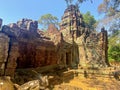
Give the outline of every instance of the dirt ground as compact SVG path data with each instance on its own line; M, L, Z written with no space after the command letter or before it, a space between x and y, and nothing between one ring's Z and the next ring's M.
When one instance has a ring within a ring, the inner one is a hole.
M55 90L120 90L120 81L115 80L112 76L111 78L109 77L104 77L90 78L86 78L79 76L77 77L76 77L70 81L66 83L67 82L63 82L61 85L57 85L52 89Z

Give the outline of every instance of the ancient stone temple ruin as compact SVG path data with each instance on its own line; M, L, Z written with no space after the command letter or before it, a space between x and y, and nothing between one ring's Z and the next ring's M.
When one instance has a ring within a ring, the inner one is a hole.
M107 57L107 47L108 49L107 45L108 41L107 40L107 31L103 28L102 28L100 33L99 33L94 30L92 30L86 27L85 26L83 19L83 18L80 12L75 5L70 5L65 11L63 17L62 16L62 21L60 26L61 30L60 31L63 35L64 41L72 45L71 49L72 49L70 53L73 58L71 59L76 62L78 62L76 63L83 66L86 65L90 65L94 64L98 65L102 66L100 65L106 66L104 65L108 64Z
M14 74L16 69L33 68L55 65L59 67L69 67L73 68L75 67L94 66L103 67L108 65L107 54L107 48L108 50L107 43L108 45L107 36L107 32L103 27L99 33L86 27L85 27L82 15L75 5L71 5L67 7L67 8L64 12L61 23L60 24L60 30L58 30L53 24L49 25L48 30L44 32L38 29L38 25L37 21L34 21L30 19L23 19L17 22L18 23L14 23L7 25L3 25L2 27L2 21L0 18L0 30L1 28L0 35L0 74L3 75L12 75Z

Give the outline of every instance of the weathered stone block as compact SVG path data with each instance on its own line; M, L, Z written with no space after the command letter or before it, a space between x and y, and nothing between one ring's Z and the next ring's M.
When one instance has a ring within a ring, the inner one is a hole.
M4 71L5 73L4 69L5 71L5 63L3 62L2 64L0 61L0 75L4 75Z
M5 75L8 76L14 77L15 72L15 68L8 68L10 69L5 69Z
M2 33L0 33L0 62L6 62L8 56L9 44L9 37Z

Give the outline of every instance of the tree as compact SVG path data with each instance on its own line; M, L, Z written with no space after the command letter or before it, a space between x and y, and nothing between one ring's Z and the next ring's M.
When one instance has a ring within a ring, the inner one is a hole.
M103 3L100 4L98 8L98 11L101 13L105 13L106 16L111 16L116 15L119 11L120 13L120 0L103 0Z
M119 26L115 26L117 25L115 21L115 25L114 23L111 27L111 34L109 36L109 43L108 56L110 63L112 61L116 62L120 62L120 28L118 30L118 28Z
M38 21L38 23L42 25L44 28L45 29L47 29L50 23L51 24L55 24L56 27L58 24L58 18L57 17L50 14L44 14L46 15L42 15Z
M120 63L120 30L116 30L116 32L115 32L109 36L109 44L108 55L109 61L119 61Z
M111 46L108 53L109 57L109 61L111 62L112 61L120 62L120 46L116 45L115 46Z
M105 26L109 27L109 31L113 32L112 33L116 31L117 30L119 30L120 26L120 0L103 0L103 2L99 5L98 10L98 12L105 15L105 18L104 16L103 21L102 19L100 23L104 23L101 25L107 25Z
M65 1L67 5L67 6L71 5L73 1L75 1L75 0L66 0ZM84 2L85 1L90 1L88 0L77 0L76 1L76 5L80 5L79 4ZM93 1L91 0L90 0L91 2Z
M110 35L116 35L116 32L117 34L120 30L120 18L117 19L117 18L112 22L112 26L111 24L109 31L111 32Z
M87 12L85 13L87 14L83 14L83 19L85 23L85 26L90 27L88 28L94 29L94 25L97 23L93 15L91 15L89 11Z
M77 0L78 3L83 3L85 1L91 1L92 3L92 0Z
M101 21L100 23L103 23L103 25L106 25L108 29L109 26L109 30L111 33L110 32L111 36L113 34L114 36L115 32L116 32L120 30L120 0L103 0L103 2L99 5L98 10L98 12L104 14L105 16L106 17L102 20Z
M74 0L65 0L65 1L67 5L67 6L71 5Z
M69 6L69 2L70 1L66 0L65 1L67 5L68 6Z

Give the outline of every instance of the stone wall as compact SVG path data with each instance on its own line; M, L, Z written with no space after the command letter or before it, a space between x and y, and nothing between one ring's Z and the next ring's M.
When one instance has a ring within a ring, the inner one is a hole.
M42 36L40 32L38 35L37 26L37 22L29 19L23 19L17 22L18 23L13 23L8 25L4 25L0 34L0 49L1 57L0 65L3 71L4 69L5 71L5 75L14 75L14 73L16 69L25 68L33 68L47 66L51 65L58 64L58 59L59 57L57 49L57 44L60 42L61 38L60 33L56 33L55 37L58 36L59 36L59 40L57 42L56 40L52 41L52 35L50 40L50 37L44 35Z
M3 75L5 71L5 67L7 62L9 47L9 37L2 33L0 33L0 74L2 74Z

